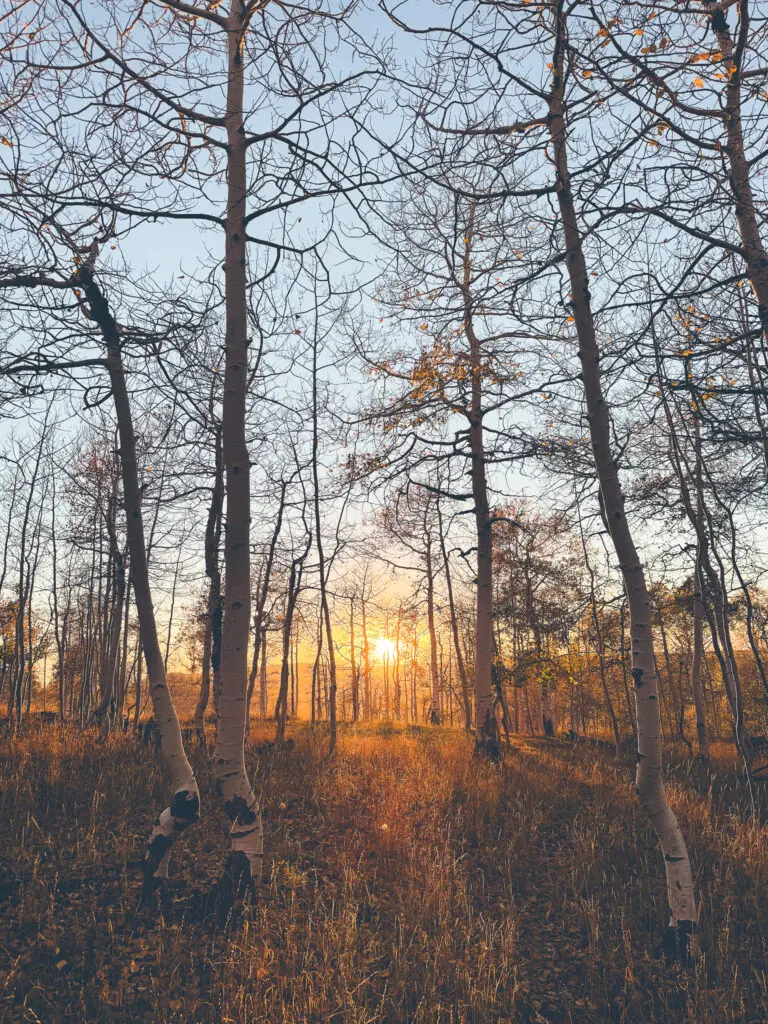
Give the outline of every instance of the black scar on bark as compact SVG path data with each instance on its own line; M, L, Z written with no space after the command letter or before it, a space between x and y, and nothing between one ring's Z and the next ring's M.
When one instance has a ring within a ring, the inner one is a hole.
M694 959L694 937L696 933L696 922L688 920L679 920L676 926L671 924L667 928L662 939L662 950L668 966L676 963L686 966L691 966Z
M199 813L199 798L196 793L184 790L176 793L173 798L170 808L171 815L176 819L175 823L176 829L182 831L197 821Z
M631 674L634 680L636 688L641 688L643 684L643 669L639 668L634 668L631 670Z
M247 825L252 824L256 819L256 813L250 809L247 802L242 796L238 795L225 802L224 809L227 816L231 821L237 820L240 824Z
M713 13L710 22L712 29L715 33L728 31L727 20L723 11L722 10L718 10Z
M499 743L499 738L495 715L488 710L483 724L476 739L474 753L476 757L485 757L497 766L501 761L501 751Z
M228 856L222 876L210 893L206 910L208 918L214 918L220 928L230 928L236 926L242 914L253 897L255 889L248 858L243 851L232 851Z
M172 845L172 841L161 834L153 838L149 844L142 865L143 884L141 902L145 906L151 902L153 896L163 883L165 879L155 877L155 873L161 862L166 852ZM159 824L159 818L154 824Z

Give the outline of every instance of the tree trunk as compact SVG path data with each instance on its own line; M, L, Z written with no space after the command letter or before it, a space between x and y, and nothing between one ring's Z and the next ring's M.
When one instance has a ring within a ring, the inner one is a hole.
M431 690L430 721L432 725L439 725L441 720L440 707L440 678L438 670L437 649L434 604L434 575L432 557L432 546L431 533L427 532L425 555L428 629L430 646L430 672Z
M321 614L325 629L328 649L329 681L328 707L330 724L329 755L333 753L336 743L336 696L337 684L335 650L327 589L326 566L323 546L320 501L318 460L319 454L318 417L318 342L316 334L313 342L312 373L313 424L312 437L312 466L313 476L315 524L321 606Z
M710 755L710 745L706 717L706 710L703 687L702 669L705 655L703 635L703 625L704 619L701 588L701 577L697 547L697 555L694 576L693 617L693 656L691 672L691 685L696 717L696 723L698 743L698 751L701 758L708 759Z
M107 351L107 362L118 428L131 577L155 717L160 733L162 749L174 787L174 796L170 806L161 813L151 833L144 861L145 886L150 888L167 877L170 852L175 839L197 819L199 811L199 793L194 773L185 755L181 731L171 695L167 686L154 613L147 564L141 508L135 437L122 360L118 327L109 310L107 302L94 280L92 266L81 266L78 276L83 285L91 317L100 327Z
M581 516L577 497L577 506L580 522L580 534L586 569L590 579L590 601L592 622L595 632L598 655L599 672L604 696L611 723L617 756L620 750L621 738L618 723L608 688L605 653L605 646L598 612L595 588L595 573L590 562L586 540L581 523Z
M268 657L267 642L267 632L266 627L262 627L261 649L259 708L262 719L266 718L267 714L268 696L267 673L267 661Z
M232 820L230 855L225 876L225 886L234 896L261 879L263 860L263 828L260 808L247 774L244 755L247 708L248 656L251 617L250 570L250 462L246 444L245 416L248 375L248 328L245 220L247 190L246 151L243 112L244 73L243 56L247 11L243 5L232 3L227 21L228 67L225 123L228 146L227 203L225 225L225 365L222 422L222 452L225 469L226 507L225 556L225 604L222 623L221 688L217 717L215 773L227 816ZM225 903L231 893L225 890Z
M600 354L591 307L588 275L569 177L564 103L565 85L566 29L564 0L557 0L553 62L552 88L548 98L549 114L547 121L556 176L556 189L565 243L565 262L569 275L592 450L610 535L620 564L629 607L632 644L632 672L637 713L638 743L636 786L642 804L651 819L664 855L671 918L665 946L669 953L687 960L695 931L697 916L690 861L680 828L667 800L663 784L658 695L651 620L651 604L643 570L624 511L624 497L612 448L609 409L602 390L599 364Z
M742 116L742 63L745 54L750 20L748 0L736 0L740 29L739 37L735 45L727 21L727 13L722 10L715 10L710 19L710 26L716 37L723 59L723 65L729 69L725 91L725 108L723 112L727 143L724 147L730 171L729 180L735 202L734 211L743 245L743 255L758 304L758 313L763 333L768 338L768 255L760 235L756 204L750 179L750 164L746 156L744 146Z
M101 739L107 739L110 727L110 707L114 699L119 647L125 595L125 567L123 555L119 548L113 522L109 526L111 556L110 560L114 566L115 572L114 591L116 600L112 611L110 628L106 632L103 661L101 698L94 712Z
M371 689L371 678L370 651L367 628L366 607L366 601L364 595L361 598L362 622L363 644L364 689L364 718L369 719L373 718L371 703L372 698Z
M402 716L402 702L400 664L400 649L402 618L402 604L400 604L398 610L395 643L395 659L393 668L394 682L394 713L396 720L400 720Z
M291 566L285 613L282 634L282 656L279 692L275 710L275 716L277 725L275 743L280 744L284 739L288 705L289 661L291 657L291 640L293 621L297 602L301 587L304 562L309 553L311 546L311 535L305 550L301 556L293 560Z
M15 666L11 674L8 710L8 719L16 732L20 729L22 719L23 691L26 663L25 624L28 589L27 573L25 573L27 558L27 537L32 509L32 505L47 432L47 421L48 411L46 415L34 461L27 499L25 503L19 542L19 576L15 628Z
M264 612L269 592L275 553L281 531L285 505L285 499L287 488L287 482L283 480L281 484L281 488L277 518L271 539L264 571L257 588L257 605L254 617L254 647L248 684L248 713L246 721L246 733L250 722L250 708L259 664L260 646L265 634ZM262 715L266 716L266 702L262 709Z
M472 705L466 669L460 642L458 625L450 566L443 528L442 514L438 501L438 527L445 574L452 635L461 690L465 729L468 733L472 727Z
M465 329L470 350L471 392L469 416L470 468L477 543L476 618L474 662L474 681L476 749L496 761L500 756L498 730L494 711L492 670L493 656L493 618L492 527L487 485L483 425L483 374L481 344L474 330L471 285L471 258L475 210L471 205L464 246L463 275L462 285Z
M355 635L354 612L354 596L350 596L350 648L351 670L351 691L352 713L352 722L357 723L359 716L359 681L355 655Z

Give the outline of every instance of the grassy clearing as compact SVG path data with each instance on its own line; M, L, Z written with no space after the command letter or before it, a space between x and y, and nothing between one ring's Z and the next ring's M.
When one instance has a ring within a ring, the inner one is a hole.
M137 862L151 821L169 794L158 759L122 735L99 747L92 736L57 728L3 742L0 751L0 1021L308 1022L485 1021L747 1022L768 1020L768 903L766 829L750 823L728 753L720 750L711 769L671 760L669 793L690 841L702 907L702 961L689 973L665 966L657 951L665 919L662 863L656 844L633 799L630 764L615 763L608 751L520 739L500 770L474 760L464 735L437 730L343 732L337 761L324 764L307 728L296 728L294 749L262 759L251 749L251 766L264 794L267 858L263 887L249 916L227 932L215 929L202 918L201 907L225 855L227 828L215 798L204 751L194 752L203 798L203 819L172 855L172 879L160 911L140 910Z

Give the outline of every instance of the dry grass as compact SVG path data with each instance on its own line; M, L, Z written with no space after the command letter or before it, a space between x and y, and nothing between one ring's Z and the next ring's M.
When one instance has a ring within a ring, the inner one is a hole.
M702 906L702 959L693 971L666 967L657 952L664 921L663 867L656 845L633 799L630 767L613 761L608 751L520 740L500 770L474 760L463 735L439 730L345 732L336 762L324 764L307 728L295 729L296 748L260 763L252 750L252 768L263 790L268 853L265 881L250 915L227 931L208 924L200 910L224 856L226 830L202 750L195 752L205 817L173 854L171 883L161 911L141 911L137 867L150 821L168 798L158 761L121 735L100 748L92 736L50 727L44 733L1 742L0 763L0 1021L350 1022L595 1021L720 1023L768 1021L766 946L768 907L766 828L751 825L726 752L711 770L674 762L669 770L671 796L691 843Z

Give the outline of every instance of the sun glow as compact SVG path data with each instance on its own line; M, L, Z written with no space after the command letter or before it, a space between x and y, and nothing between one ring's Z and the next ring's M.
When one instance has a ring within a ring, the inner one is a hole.
M396 643L392 640L386 637L381 637L376 640L374 647L374 651L375 655L378 659L383 661L386 657L393 658L396 652Z

